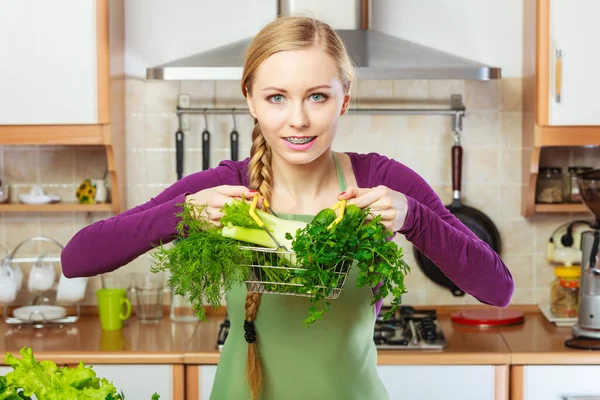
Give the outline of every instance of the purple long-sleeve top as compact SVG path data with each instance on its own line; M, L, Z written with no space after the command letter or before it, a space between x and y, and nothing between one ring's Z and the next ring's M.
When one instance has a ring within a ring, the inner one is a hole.
M350 158L357 183L360 188L370 188L382 185L406 195L408 202L408 211L404 225L398 232L436 264L445 275L464 291L483 303L501 307L507 307L515 287L510 272L498 254L461 223L453 214L448 211L432 188L414 171L402 164L384 156L372 153L368 154L347 153ZM147 202L113 217L94 223L78 231L67 244L61 254L62 269L65 277L77 277L92 276L112 271L128 263L161 243L171 242L176 238L177 213L181 211L185 196L207 188L223 185L250 185L247 171L248 159L241 161L223 161L215 168L195 173L181 179Z

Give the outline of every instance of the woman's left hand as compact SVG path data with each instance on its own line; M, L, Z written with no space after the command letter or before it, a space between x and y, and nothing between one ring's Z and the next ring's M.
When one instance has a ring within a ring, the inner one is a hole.
M361 208L369 208L374 215L381 215L382 219L381 221L390 231L395 232L399 231L403 226L406 218L408 206L407 198L404 194L394 191L385 186L381 185L374 188L367 189L354 187L350 187L344 192L338 195L338 200L347 200L347 204L353 204Z

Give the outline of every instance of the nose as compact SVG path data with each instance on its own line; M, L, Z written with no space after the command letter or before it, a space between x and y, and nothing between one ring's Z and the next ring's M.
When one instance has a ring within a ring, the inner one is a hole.
M309 119L305 109L304 110L304 105L301 101L299 104L295 104L291 106L290 114L288 121L289 126L297 129L301 129L305 128L309 126Z

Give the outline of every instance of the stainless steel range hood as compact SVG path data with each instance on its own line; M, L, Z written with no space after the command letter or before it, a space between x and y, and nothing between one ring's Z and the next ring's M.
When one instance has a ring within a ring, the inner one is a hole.
M356 12L352 16L357 20L356 29L336 29L342 38L357 70L358 79L373 80L435 79L481 80L500 79L501 75L500 68L490 66L421 45L369 29L360 29ZM238 42L151 68L147 68L147 78L160 80L241 80L244 51L252 38ZM287 0L284 8L288 12L293 12L293 6L305 0ZM337 8L326 2L320 3L326 3L329 10ZM355 6L359 6L360 0L355 0Z

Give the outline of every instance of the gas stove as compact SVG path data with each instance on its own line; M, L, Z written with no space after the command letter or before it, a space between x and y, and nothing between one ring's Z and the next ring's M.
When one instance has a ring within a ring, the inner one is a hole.
M443 349L447 347L447 343L437 321L437 315L435 310L423 309L417 310L409 306L403 306L399 307L391 318L383 322L383 317L390 307L383 306L375 322L373 339L377 349L384 350L416 350ZM224 344L230 328L230 322L227 317L220 325L217 341L217 347L220 352Z
M447 347L447 343L438 323L436 310L430 309L421 309L417 310L410 306L402 306L397 309L391 318L383 322L383 317L390 308L383 306L377 318L374 329L374 339L377 349L384 350L410 350L421 349L425 350L434 349L443 349Z

